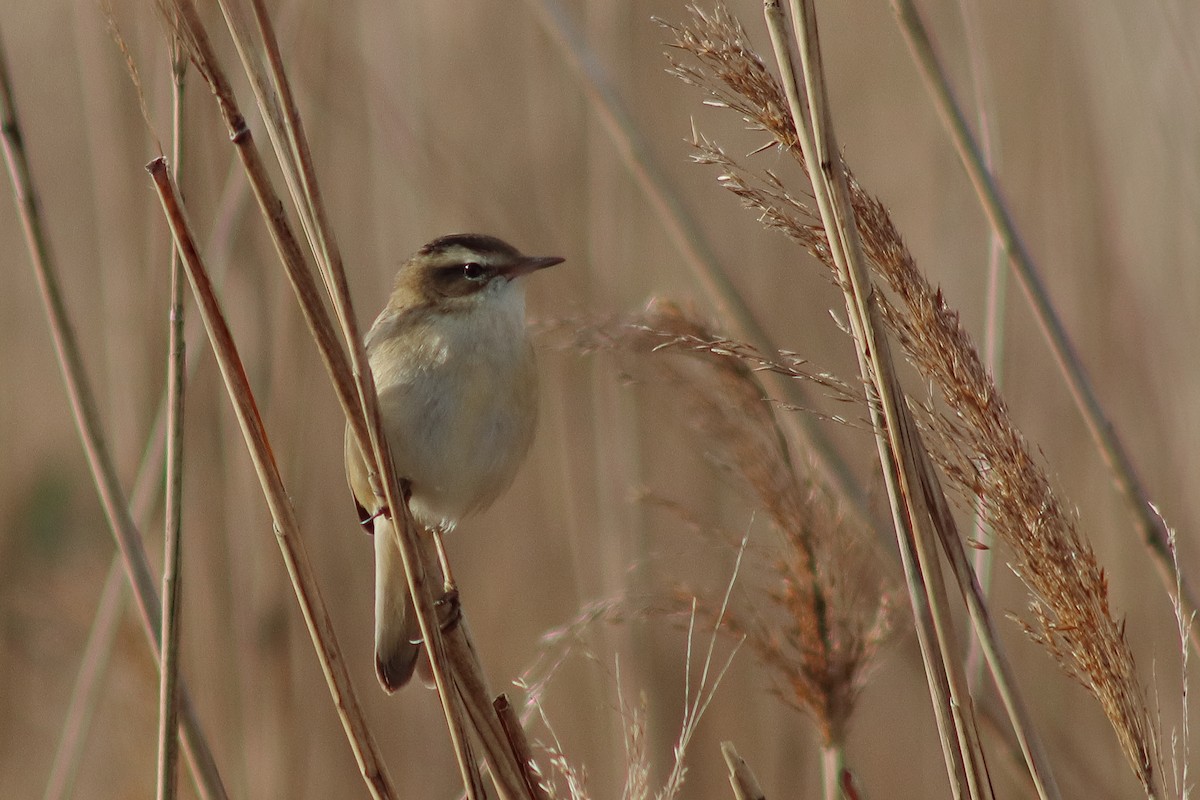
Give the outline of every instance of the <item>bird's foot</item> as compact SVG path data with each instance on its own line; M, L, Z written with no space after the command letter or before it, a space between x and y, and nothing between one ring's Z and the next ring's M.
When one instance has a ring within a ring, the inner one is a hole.
M453 631L461 621L462 615L461 601L458 589L454 587L448 587L442 597L435 601L434 606L438 615L440 628L443 633L447 633Z
M440 631L444 634L453 631L458 625L462 618L461 602L459 593L456 588L448 588L441 598L434 601L434 608L438 618ZM419 637L408 640L411 645L425 645L424 639Z

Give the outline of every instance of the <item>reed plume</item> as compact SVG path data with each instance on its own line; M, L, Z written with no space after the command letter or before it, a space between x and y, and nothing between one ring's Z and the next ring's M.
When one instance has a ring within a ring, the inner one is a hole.
M1157 795L1157 734L1121 623L1109 608L1107 578L1079 529L1077 516L1059 496L1045 470L1016 426L957 314L918 269L882 202L868 194L848 170L852 202L864 250L876 277L891 291L881 298L884 320L925 382L945 407L931 416L943 447L935 455L948 478L966 495L980 497L989 524L1012 552L1011 568L1030 591L1029 614L1020 622L1027 633L1094 696L1111 722L1125 756L1148 796ZM752 128L770 136L768 145L791 155L807 172L782 88L754 50L742 25L720 5L710 14L693 7L689 24L667 26L675 36L673 48L692 57L686 62L671 54L671 73L708 93L707 104L734 109ZM825 234L809 206L775 172L747 170L711 141L696 134L694 161L719 167L719 183L737 195L767 228L780 230L837 275Z

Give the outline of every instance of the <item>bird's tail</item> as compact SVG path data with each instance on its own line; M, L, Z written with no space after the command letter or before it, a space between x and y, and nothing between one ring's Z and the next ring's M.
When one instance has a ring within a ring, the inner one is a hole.
M376 564L375 647L376 672L383 688L390 693L397 691L411 679L420 651L420 629L412 603L400 553L394 540L391 522L381 515L375 522L374 537Z

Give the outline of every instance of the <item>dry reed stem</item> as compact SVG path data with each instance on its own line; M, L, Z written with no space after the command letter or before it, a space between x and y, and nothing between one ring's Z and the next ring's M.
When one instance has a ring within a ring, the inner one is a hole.
M540 773L536 765L525 731L506 694L502 693L494 700L493 705L513 752L514 757L521 766L526 790L532 800L550 800L550 796L542 782Z
M271 513L277 539L335 705L369 791L380 800L397 796L361 711L303 543L294 511L283 485L235 344L229 331L207 273L197 250L164 159L160 157L148 165L170 226L173 239L180 251L229 395Z
M923 278L881 204L851 179L849 187L872 267L900 299L900 305L883 302L884 317L922 376L939 390L955 417L938 416L946 447L937 453L949 478L967 495L983 498L992 525L1017 556L1016 569L1034 596L1036 635L1069 673L1081 676L1110 719L1130 763L1144 786L1153 786L1154 728L1147 716L1131 653L1108 608L1106 583L1092 552L1077 532L1073 515L1067 514L1015 426L955 313ZM795 133L781 110L783 93L746 42L743 31L726 15L690 38L680 44L701 58L705 69L676 65L679 76L706 89L794 153ZM722 183L758 211L765 226L781 230L833 269L827 240L806 205L788 194L774 174L752 181L717 148L700 141L698 160L723 167Z
M1198 609L1195 593L1171 559L1168 528L1149 500L1149 496L1116 429L1107 416L1066 329L1052 303L1035 261L1023 242L1001 194L999 186L975 140L919 14L911 0L891 0L903 35L930 91L938 111L995 234L1001 239L1012 267L1071 394L1123 498L1134 514L1137 528L1168 591L1177 592L1188 614ZM1200 630L1192 629L1190 637L1191 647L1200 655Z
M778 0L767 0L764 8L797 138L808 170L829 247L845 297L863 382L867 388L878 448L920 639L953 789L976 800L993 795L958 655L936 548L939 541L960 547L952 517L897 378L874 289L865 261L844 167L834 137L817 32L815 9L811 2L791 2L791 21L801 58L805 92L803 96L792 66L792 50Z
M729 771L729 780L735 800L766 800L766 796L759 784L753 772L747 763L737 752L732 742L724 740L721 744L722 754Z
M183 429L185 398L186 351L184 337L184 280L178 248L173 245L169 261L170 283L167 386L166 457L166 496L164 523L162 650L160 675L157 780L157 800L174 800L177 794L177 723L181 604L182 591L180 578L182 565L181 541L183 468ZM172 151L173 177L177 182L183 147L182 135L183 96L187 62L176 42L170 46L172 82Z
M111 529L135 595L141 621L157 661L160 651L161 604L142 541L132 517L107 447L75 334L59 287L56 267L42 223L40 210L26 156L4 51L0 42L0 135L26 242L48 318L56 354L62 372L74 418L103 509ZM189 695L181 685L179 702L184 748L200 795L207 800L223 800L227 795Z

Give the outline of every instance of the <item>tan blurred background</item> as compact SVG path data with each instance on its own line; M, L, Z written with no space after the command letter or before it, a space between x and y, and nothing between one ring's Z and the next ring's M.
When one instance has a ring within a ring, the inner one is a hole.
M539 320L633 312L655 294L706 302L663 224L633 179L531 3L301 2L277 3L280 32L363 323L375 316L396 268L422 242L452 230L496 233L529 252L564 255L569 263L530 282L530 313ZM963 100L976 109L971 68L979 69L1002 182L1012 210L1103 400L1167 520L1180 531L1184 570L1197 577L1200 373L1193 348L1200 332L1200 106L1200 8L1174 0L1119 4L922 2ZM537 658L541 633L570 621L584 602L617 595L656 596L680 581L719 596L733 555L633 500L644 487L677 499L700 516L771 543L752 506L707 464L703 445L683 428L672 394L626 386L613 359L543 347L542 417L534 450L511 491L485 514L462 525L449 543L469 618L494 687L501 689ZM143 166L157 152L96 2L7 0L0 18L33 167L66 292L122 476L131 485L164 382L168 277L165 228ZM298 612L259 491L210 356L204 353L188 389L183 669L233 797L333 798L365 796ZM371 673L371 546L357 528L341 468L342 419L204 87L192 74L188 89L185 185L193 221L226 277L222 292L356 684L394 777L409 797L456 797L456 771L434 694L415 688L385 698ZM0 232L6 279L0 316L0 797L40 797L113 550L71 419L13 204L0 199ZM760 319L782 346L851 379L854 354L828 314L842 302L820 272L716 186L712 169L688 164L692 124L740 156L762 143L733 114L701 106L701 93L664 74L667 33L650 19L685 20L682 2L583 2L552 3L583 36L596 66L610 79L661 170ZM989 233L885 2L819 3L839 137L861 181L886 202L919 262L977 333L983 323ZM1015 284L1006 311L1004 392L1095 545L1165 731L1179 723L1179 646L1169 605ZM570 759L585 764L593 797L618 797L625 768L614 676L619 668L626 701L646 696L655 783L666 777L683 712L685 638L673 624L642 621L597 628L549 686L545 707ZM916 649L903 608L854 720L848 759L872 798L908 798L949 795ZM777 703L749 652L739 654L691 745L686 798L729 798L716 743L733 739L772 797L818 797L818 764L808 721ZM157 677L140 628L128 610L108 662L75 787L77 798L147 797L153 790ZM1138 790L1097 707L1009 622L1001 626L1068 796L1120 797ZM113 13L140 69L154 126L166 139L169 93L162 25L149 4L116 0ZM871 495L879 491L870 435L825 423ZM758 2L732 3L760 49L768 46ZM1001 573L995 609L1020 611L1022 591ZM161 552L161 510L144 532L156 566ZM1003 796L1023 796L1004 768L993 768ZM769 152L751 163L781 166Z

